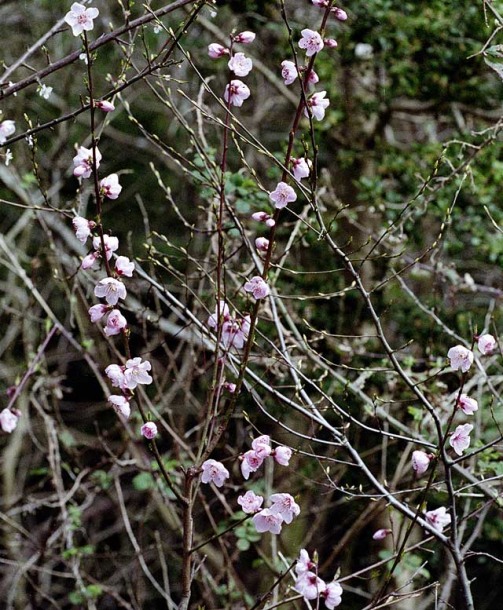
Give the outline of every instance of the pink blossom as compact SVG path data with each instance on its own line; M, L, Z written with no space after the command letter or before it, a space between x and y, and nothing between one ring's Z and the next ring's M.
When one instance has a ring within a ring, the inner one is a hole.
M232 58L229 60L228 65L229 69L237 75L235 76L243 77L247 76L254 66L251 59L246 57L244 53L239 52L234 54Z
M329 38L324 40L324 43L327 48L331 48L332 49L337 48L338 44L336 40L332 38Z
M243 496L239 496L237 500L238 504L242 507L243 512L250 514L256 513L260 510L264 500L262 496L256 495L253 491L249 490Z
M77 240L84 244L87 240L90 235L92 230L97 224L93 221L89 221L81 216L77 216L71 221L75 231Z
M237 349L242 349L248 337L250 328L250 316L248 315L243 318L236 320L232 318L223 322L221 338L224 346L229 348L234 347Z
M107 320L106 325L104 329L105 335L110 336L120 334L123 329L127 327L127 322L126 318L122 315L120 311L114 308L109 314Z
M470 433L473 429L473 425L469 424L464 424L456 427L456 428L449 440L450 444L454 450L457 455L461 456L464 450L468 448L470 444Z
M230 313L229 308L225 301L221 300L217 305L215 309L215 313L210 315L208 319L208 326L213 329L216 329L218 326L219 320L225 321L230 319Z
M272 513L280 514L287 525L292 522L293 518L300 514L300 508L291 495L287 493L277 493L271 495L269 499L272 503L270 509Z
M229 478L229 472L225 466L221 463L213 459L207 459L202 465L202 472L201 479L202 483L214 483L216 487L220 487L224 485L226 479Z
M122 189L122 187L119 183L117 174L114 173L102 179L99 183L102 195L110 199L117 199Z
M79 36L84 31L91 31L93 28L93 21L99 14L98 9L91 7L86 9L84 6L78 3L74 3L71 5L71 9L65 16L64 20L72 29L73 36Z
M255 239L255 245L256 249L260 252L267 252L269 247L269 240L264 237L259 237Z
M108 401L112 406L118 415L126 419L128 419L131 413L130 404L126 397L119 395L111 395L108 397Z
M304 178L308 177L310 173L310 169L308 161L304 157L300 158L291 158L292 168L292 172L296 180L299 181Z
M82 146L77 149L77 154L73 159L74 169L73 173L76 178L89 178L93 170L93 150ZM95 152L96 156L96 168L98 168L103 157L96 146Z
M296 201L297 196L293 188L284 182L280 181L277 185L274 191L270 192L269 197L272 202L274 202L276 209L281 209L287 206L288 203Z
M297 575L300 575L307 572L311 571L317 567L317 564L311 560L309 554L305 549L301 549L300 554L294 569Z
M495 351L497 347L497 343L495 338L490 334L482 334L478 339L477 343L479 351L484 355L490 355Z
M428 469L430 462L430 456L422 450L417 450L412 453L412 469L416 472L417 476L421 476Z
M90 253L84 257L81 263L81 268L85 270L93 267L93 266L99 257L99 252L94 252Z
M11 120L5 120L0 123L0 145L3 145L9 137L15 133L15 121Z
M271 454L274 458L277 463L283 466L288 466L292 455L292 448L285 446L278 446L273 450Z
M241 107L244 101L250 97L250 89L242 81L238 80L232 80L225 88L224 96L224 100L231 105Z
M373 534L372 538L375 540L382 540L386 538L391 532L391 530L389 529L379 529Z
M317 599L322 591L325 590L326 586L325 582L321 579L312 571L308 571L300 574L295 582L294 590L301 594L306 600L310 600Z
M447 526L451 523L451 516L447 512L447 510L444 506L439 508L431 511L427 511L425 514L425 520L435 529L440 532Z
M223 384L223 388L232 394L235 393L237 387L235 383L228 382L224 382Z
M109 101L103 100L96 100L95 99L94 104L95 107L100 109L105 112L111 112L115 110L115 107L113 103Z
M329 100L325 99L326 95L326 91L314 93L308 101L308 105L311 110L313 117L319 121L323 120L325 113L326 108L329 106ZM308 110L304 108L304 115L309 116Z
M346 21L348 17L346 12L342 9L335 7L331 9L334 14L335 18L339 20L340 21Z
M130 261L128 257L122 256L118 256L115 262L115 269L119 276L133 277L132 276L135 266L134 262Z
M328 7L329 1L330 0L312 0L312 4L319 7L324 8Z
M261 435L252 441L252 449L258 457L263 459L269 456L272 451L270 443L270 437L267 435Z
M95 323L103 318L104 316L111 308L107 305L102 304L92 305L88 311L90 318L91 322Z
M323 49L324 44L322 39L319 33L310 29L305 29L301 31L302 37L298 44L300 48L306 50L306 56L310 57L316 53Z
M117 237L104 234L103 237L103 242L105 246L105 255L107 260L111 259L112 255L119 247L119 241ZM97 236L93 238L93 246L96 251L101 252L102 246L101 237Z
M262 277L258 276L254 276L249 281L244 284L244 290L252 294L256 301L265 298L270 294L270 290L268 285Z
M21 414L18 410L12 410L8 408L4 408L0 413L0 427L5 433L9 433L13 432L16 427Z
M279 534L281 531L283 520L282 516L278 513L274 513L269 509L266 508L255 514L252 518L252 520L258 533L263 533L268 531L274 534Z
M124 372L125 368L116 364L111 364L105 368L105 373L114 387L124 388Z
M311 86L313 86L319 82L319 77L317 73L312 69L308 71L307 80L307 84Z
M99 298L105 298L108 304L115 306L119 299L125 299L127 295L126 289L123 283L111 277L107 277L99 281L94 290L95 296Z
M143 435L146 439L151 440L157 435L158 431L157 425L153 422L146 422L146 423L142 425L140 430L142 437Z
M264 222L268 227L272 227L276 224L275 223L274 219L268 214L267 213L262 211L263 212L256 212L252 214L252 218L257 221L260 222Z
M473 415L474 412L478 410L478 403L476 400L469 397L465 394L461 394L458 400L457 405L466 415Z
M136 357L126 361L124 376L124 386L131 390L136 388L138 384L149 385L153 380L150 374L147 372L151 370L151 364L148 360L142 361L141 357Z
M461 345L457 345L449 349L448 353L447 355L450 361L450 365L455 371L460 370L464 373L468 371L474 359L474 356L472 351Z
M250 31L244 31L234 36L234 42L237 43L244 44L248 44L252 43L255 39L256 38L256 34Z
M341 597L343 592L341 585L338 582L334 581L328 584L327 584L325 588L321 591L320 595L324 600L326 608L333 610L335 607L340 605L342 601Z
M208 46L208 54L211 59L218 59L224 56L225 55L229 54L229 49L228 49L217 43L213 43Z
M296 67L295 63L289 60L285 60L281 62L282 69L281 74L285 85L289 85L293 83L298 76L298 71Z
M241 471L243 476L245 480L248 480L250 473L254 472L258 470L262 464L265 458L259 455L253 450L249 450L241 456Z

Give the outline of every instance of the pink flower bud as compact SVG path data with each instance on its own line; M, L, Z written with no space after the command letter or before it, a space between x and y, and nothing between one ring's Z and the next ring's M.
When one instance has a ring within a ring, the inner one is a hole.
M223 384L223 388L232 394L235 393L236 389L236 384L229 382L224 382Z
M224 56L225 55L229 54L229 49L228 49L217 43L213 43L208 46L208 54L211 59L218 59Z
M252 218L257 221L259 222L263 222L267 225L265 226L271 227L275 225L275 221L274 220L270 215L265 212L256 212L252 214Z
M412 453L412 467L418 476L422 475L428 468L430 463L431 457L430 455L425 453L424 451L417 450Z
M372 538L375 540L382 540L388 536L391 532L391 530L389 529L379 529L373 534Z
M307 84L313 86L319 82L319 77L317 73L312 69L309 72L307 79Z
M118 415L128 420L131 411L129 402L124 396L116 395L112 395L108 397L108 401L112 406Z
M255 239L255 245L257 250L261 252L267 252L267 251L269 247L269 240L263 237L259 237Z
M244 44L248 44L252 43L255 39L256 38L256 34L250 31L243 31L235 36L234 38L234 42L237 43Z
M95 323L103 318L106 313L110 310L109 306L102 304L98 304L91 307L88 311L90 318L91 322Z
M94 264L99 257L99 252L93 252L84 257L81 263L81 268L85 270L93 267Z
M147 422L141 426L141 433L146 439L151 440L157 435L158 431L156 424L153 422Z
M95 99L94 104L95 107L100 109L105 112L111 112L115 110L115 107L113 103L109 101L101 100L96 100Z
M325 39L324 42L326 47L329 48L333 49L338 47L338 44L336 40L332 38L328 38L330 39Z
M484 355L490 355L495 351L497 347L497 343L495 338L490 334L482 334L478 339L477 343L479 351Z
M347 13L342 9L335 7L331 9L336 19L340 21L346 21L348 17Z

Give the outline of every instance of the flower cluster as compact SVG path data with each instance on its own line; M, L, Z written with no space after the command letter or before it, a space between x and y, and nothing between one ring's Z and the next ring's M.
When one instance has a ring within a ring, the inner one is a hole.
M109 263L119 247L118 238L99 231L97 223L77 215L72 222L77 240L84 244L91 238L92 250L82 259L81 269L91 269L101 260L105 261L108 273L106 277L102 278L95 284L94 293L96 297L105 301L91 306L88 311L91 322L96 323L104 320L103 333L109 337L127 332L128 327L126 318L118 307L119 301L126 300L127 290L122 278L132 278L136 265L125 256L115 256L113 269ZM123 419L129 418L131 411L130 402L138 385L147 385L152 383L153 379L149 372L152 368L150 362L139 357L126 359L125 365L111 364L105 368L105 372L112 385L122 392L108 396L108 402ZM97 170L102 159L102 155L96 146L90 149L80 146L73 160L74 166L74 175L80 179L88 179ZM98 182L99 186L99 197L117 199L122 190L117 174L111 174ZM157 435L157 425L152 422L146 422L141 428L141 434L149 440ZM79 5L73 4L71 12L82 16L80 26L85 26L88 13L80 11ZM96 106L108 112L114 109L113 104L95 102Z
M251 71L253 67L252 59L248 57L242 52L234 52L233 48L235 44L249 44L253 42L256 36L253 32L245 31L235 35L231 35L231 43L230 48L225 47L217 43L211 43L208 47L208 54L211 59L219 59L226 56L229 56L228 66L229 70L239 77L246 77ZM225 102L230 106L241 107L244 101L250 97L251 93L249 87L239 79L232 79L225 88L224 97Z
M303 596L305 600L314 600L323 599L326 608L333 609L341 604L343 591L341 586L338 582L334 581L327 583L318 576L318 569L317 562L312 560L305 549L301 549L299 558L295 566L296 579L295 580L294 590Z
M270 508L265 508L258 511L252 518L255 528L258 533L262 533L269 532L273 534L278 535L281 531L283 523L290 524L294 518L300 514L300 508L293 497L287 493L275 493L268 498L271 503ZM262 496L255 496L251 502L253 505L262 504L263 500ZM242 500L239 502L243 508L244 496Z
M468 372L474 360L474 354L471 350L461 345L457 345L449 349L447 356L450 361L450 366L455 370L459 370L464 374ZM466 449L470 446L470 434L473 429L473 425L466 423L457 426L449 439L449 444L457 455L461 456ZM493 354L497 347L497 340L490 334L485 333L475 338L477 342L478 349L484 356ZM478 409L478 401L463 393L457 399L456 405L465 415L472 416Z
M225 348L229 349L233 347L237 349L242 349L248 337L250 326L250 316L238 317L231 317L228 305L223 301L219 301L215 310L215 313L210 315L207 322L209 327L214 330L221 329L220 339Z
M294 518L300 514L300 507L289 493L276 493L271 495L268 500L269 506L263 509L264 498L250 490L238 497L237 502L246 514L253 514L252 520L258 533L270 532L274 534L280 534L283 523L290 524ZM272 449L269 435L262 435L252 441L252 449L241 456L241 470L245 479L249 479L249 473L257 471L267 457L273 457L280 465L288 465L293 450L285 446L279 446ZM223 464L213 459L208 459L202 465L201 482L206 483L214 483L217 487L221 487L229 476L229 472Z
M279 446L274 449L271 446L270 437L267 435L262 435L252 441L252 449L246 452L240 457L241 461L241 470L243 477L247 480L252 472L256 472L262 465L266 458L271 457L280 465L287 466L292 455L292 449L286 446Z

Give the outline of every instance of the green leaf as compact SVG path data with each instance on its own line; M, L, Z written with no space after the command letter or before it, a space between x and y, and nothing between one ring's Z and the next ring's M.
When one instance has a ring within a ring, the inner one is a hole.
M490 47L485 51L484 56L484 60L488 66L495 70L499 77L503 80L503 45L496 45Z
M241 551L245 551L249 549L250 547L250 543L247 539L241 538L239 539L238 539L236 544L237 548Z

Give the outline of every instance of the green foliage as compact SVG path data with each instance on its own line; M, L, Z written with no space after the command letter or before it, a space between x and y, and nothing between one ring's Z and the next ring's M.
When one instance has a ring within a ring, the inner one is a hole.
M412 573L416 578L420 577L425 580L431 577L430 571L426 568L427 562L419 555L411 552L409 553L405 553L396 567L393 572L399 575L404 572ZM388 570L391 569L394 563L394 552L387 550L381 550L379 553L379 558L385 560L389 558L389 562L387 564Z
M69 599L71 603L76 605L85 604L89 600L96 600L100 598L103 593L103 589L100 585L94 584L90 584L77 591L74 591L69 594Z
M261 534L257 533L254 525L250 518L235 528L234 533L237 538L236 547L241 551L245 551L249 549L254 542L258 542L261 538ZM243 519L246 515L240 511L235 516L236 519Z

